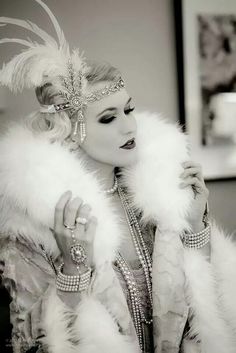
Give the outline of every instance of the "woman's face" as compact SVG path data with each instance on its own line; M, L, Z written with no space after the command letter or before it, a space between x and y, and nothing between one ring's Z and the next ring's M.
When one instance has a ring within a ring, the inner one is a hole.
M97 161L117 167L123 167L133 164L136 160L137 151L135 146L136 130L137 128L136 121L132 113L134 106L131 98L127 93L127 92L124 88L98 101L89 103L85 111L86 131L86 138L81 147L90 157ZM88 93L103 88L111 83L105 82L99 82L91 86Z

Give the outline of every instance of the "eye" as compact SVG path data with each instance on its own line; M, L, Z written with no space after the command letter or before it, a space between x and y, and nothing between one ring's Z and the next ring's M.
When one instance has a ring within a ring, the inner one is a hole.
M124 110L124 113L127 115L134 111L135 107L131 108L129 108Z
M98 121L100 122L98 123L106 124L111 123L115 118L116 120L116 116L112 116L109 115L101 117ZM131 108L128 108L124 110L125 115L127 115L131 113L133 110L134 112L135 107Z
M113 121L116 117L114 116L104 116L99 119L99 123L106 124L107 124Z

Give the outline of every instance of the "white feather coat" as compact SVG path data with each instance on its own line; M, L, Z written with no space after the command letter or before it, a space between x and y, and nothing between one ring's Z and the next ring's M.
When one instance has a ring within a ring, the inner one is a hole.
M136 115L138 126L137 146L139 158L137 164L124 171L124 181L132 195L134 207L143 211L143 222L154 221L158 229L155 240L153 259L153 309L155 352L179 352L184 328L189 313L195 313L191 322L191 331L201 343L185 340L182 344L183 352L222 353L236 353L236 307L234 303L236 292L236 251L234 243L212 222L212 252L210 264L199 252L183 249L179 236L184 230L190 228L186 220L191 208L193 194L191 189L179 189L179 176L182 171L181 163L189 159L187 138L177 125L172 125L154 114L142 113ZM122 235L118 225L117 218L108 198L104 196L96 176L87 172L79 156L56 143L51 144L43 137L35 136L24 127L17 125L10 129L0 141L0 225L2 236L23 239L40 251L39 244L43 244L47 250L55 259L58 255L58 249L49 229L53 227L53 217L55 205L60 195L66 190L70 190L92 206L93 212L98 219L98 224L94 247L95 264L97 273L92 292L80 302L76 310L77 316L73 328L68 328L68 321L71 314L69 310L56 295L54 282L48 289L45 304L47 309L42 319L42 324L47 336L42 340L47 346L50 353L70 352L87 353L133 353L138 353L137 339L131 326L128 310L120 288L120 297L115 304L113 298L117 296L111 285L115 280L111 265L122 242ZM110 297L107 303L100 301L98 293L109 287ZM116 321L127 334L120 335ZM79 338L79 342L76 346L72 341Z

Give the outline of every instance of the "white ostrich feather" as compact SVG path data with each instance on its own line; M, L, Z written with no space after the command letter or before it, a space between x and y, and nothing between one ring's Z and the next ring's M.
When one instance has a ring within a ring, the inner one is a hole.
M26 29L32 32L41 38L44 42L53 46L57 47L58 45L55 39L42 29L32 22L19 19L12 18L8 17L0 17L0 23L3 24L10 24L18 26Z
M63 32L56 18L52 12L46 4L40 0L35 0L46 12L50 18L57 34L58 40L59 40L59 44L62 49L67 50L68 48L68 44L66 40Z
M27 47L32 47L34 45L31 41L23 40L25 39L15 38L3 38L5 39L0 39L0 44L11 43L17 43Z
M9 87L13 91L20 91L24 88L29 88L39 86L43 84L44 82L49 81L56 75L65 75L67 66L68 57L64 55L64 53L57 49L46 45L37 45L36 47L30 48L15 56L10 62L3 66L2 70L0 72L0 80L1 84Z
M68 62L72 62L74 78L77 79L79 72L84 74L86 67L83 56L76 49L71 53L63 32L57 20L47 5L40 0L35 0L45 11L49 17L55 29L57 35L57 39L54 38L34 23L30 21L6 17L0 17L0 27L9 24L21 27L30 31L37 35L43 42L38 43L29 39L13 38L6 38L0 39L0 44L9 43L15 43L20 44L26 47L23 51L12 58L8 63L4 64L0 72L0 84L6 86L14 92L21 91L25 88L30 88L40 86L47 82L55 83L60 92L66 89L60 77L68 78ZM83 92L86 86L86 80L83 76L81 88Z

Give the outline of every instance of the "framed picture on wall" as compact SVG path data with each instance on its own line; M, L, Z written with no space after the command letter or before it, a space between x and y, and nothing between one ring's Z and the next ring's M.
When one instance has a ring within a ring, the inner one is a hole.
M236 178L236 0L174 0L175 15L176 43L178 74L180 122L184 127L190 137L192 158L202 164L205 180Z

